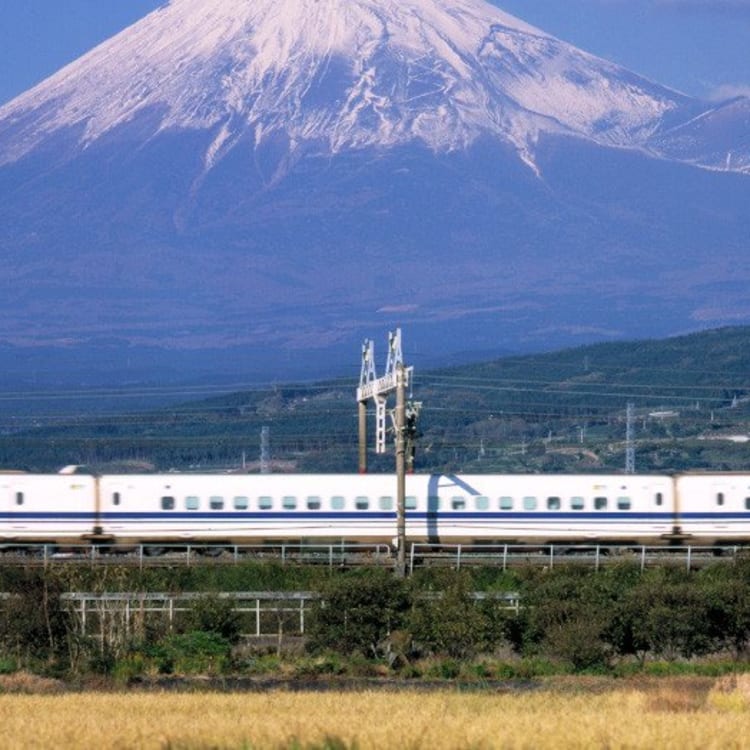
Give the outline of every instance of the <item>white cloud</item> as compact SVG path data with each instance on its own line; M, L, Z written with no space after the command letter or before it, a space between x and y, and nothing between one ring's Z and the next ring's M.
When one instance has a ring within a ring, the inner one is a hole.
M715 87L710 93L709 98L713 101L723 101L737 97L742 96L750 98L750 84L731 84L727 83Z

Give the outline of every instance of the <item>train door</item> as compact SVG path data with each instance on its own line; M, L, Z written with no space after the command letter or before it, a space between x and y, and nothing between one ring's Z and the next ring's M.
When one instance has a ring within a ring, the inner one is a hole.
M0 536L10 538L29 534L29 517L24 511L28 505L29 497L25 484L11 475L4 478L0 485Z
M118 481L110 483L100 479L98 487L98 502L100 510L100 522L103 534L116 534L123 531L126 527L125 511L123 507L126 494L126 488L124 484Z
M731 510L729 506L731 497L730 488L723 482L715 482L711 484L711 489L706 507L713 518L707 521L712 526L711 530L719 535L730 530L730 524L728 520L728 515Z

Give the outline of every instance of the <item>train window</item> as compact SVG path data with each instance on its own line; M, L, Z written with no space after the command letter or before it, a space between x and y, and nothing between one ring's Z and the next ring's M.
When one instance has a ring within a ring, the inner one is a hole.
M200 503L199 497L195 496L186 496L185 499L185 508L188 510L198 510Z
M121 496L120 492L114 492L112 495L112 504L116 506L120 504L121 500Z
M475 509L479 511L487 511L489 508L489 498L486 496L475 496Z
M247 510L249 506L249 498L246 496L235 496L233 499L233 508L236 510Z
M161 510L173 510L175 507L175 498L172 496L161 496Z
M716 496L717 505L722 506L724 505L724 494L723 492L719 492Z
M504 496L499 498L499 504L500 510L508 511L513 509L513 498L509 496Z
M750 510L750 497L746 497L745 500L745 508L746 510Z
M260 496L258 499L258 508L261 510L270 510L273 506L273 502L272 497L268 496Z
M606 510L608 502L607 497L600 496L594 498L594 510Z
M23 505L24 503L24 493L22 492L16 492L16 505Z
M466 506L466 501L464 497L460 496L455 496L451 498L451 510L465 510Z
M209 500L209 506L211 510L222 510L224 507L224 498L221 496L211 496Z
M379 509L383 511L389 511L393 509L394 502L392 496L381 496L379 499Z
M524 510L535 510L537 507L537 498L533 496L525 496L523 499L523 506Z
M284 510L295 510L297 506L297 498L294 496L283 496L282 501L282 506Z
M661 492L657 492L655 496L655 501L657 506L661 506L663 503L663 495Z
M630 510L632 504L630 498L625 496L617 497L617 506L618 510Z
M417 498L414 496L405 496L405 510L416 510L417 506Z
M318 496L308 496L306 504L308 510L320 510L321 506L321 498Z
M368 510L369 506L369 498L365 496L357 496L355 499L355 508L359 511Z
M345 498L342 496L332 496L331 499L331 508L334 510L343 510L345 506Z
M585 503L583 496L574 496L570 498L570 506L572 510L576 511L580 511L584 509Z
M560 510L561 506L561 498L557 496L551 496L547 498L547 510Z
M427 500L428 504L428 511L436 511L440 509L440 496L429 496Z

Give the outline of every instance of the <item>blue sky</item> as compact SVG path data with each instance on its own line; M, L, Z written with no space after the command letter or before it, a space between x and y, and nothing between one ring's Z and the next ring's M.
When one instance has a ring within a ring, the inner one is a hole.
M623 65L654 80L696 96L718 98L739 93L750 94L750 0L497 0L496 4L515 15L589 51ZM0 0L0 103L4 103L163 3L163 0Z

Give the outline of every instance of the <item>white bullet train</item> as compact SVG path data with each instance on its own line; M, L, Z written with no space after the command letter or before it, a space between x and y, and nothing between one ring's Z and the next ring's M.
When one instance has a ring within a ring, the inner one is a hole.
M1 473L0 478L0 544L96 542L118 544L149 543L256 543L276 540L392 542L397 535L396 484L395 475L276 475L194 474L109 475ZM560 542L725 544L750 542L750 474L705 473L674 475L465 475L455 474L409 475L406 479L405 513L407 538L412 541L447 542Z

